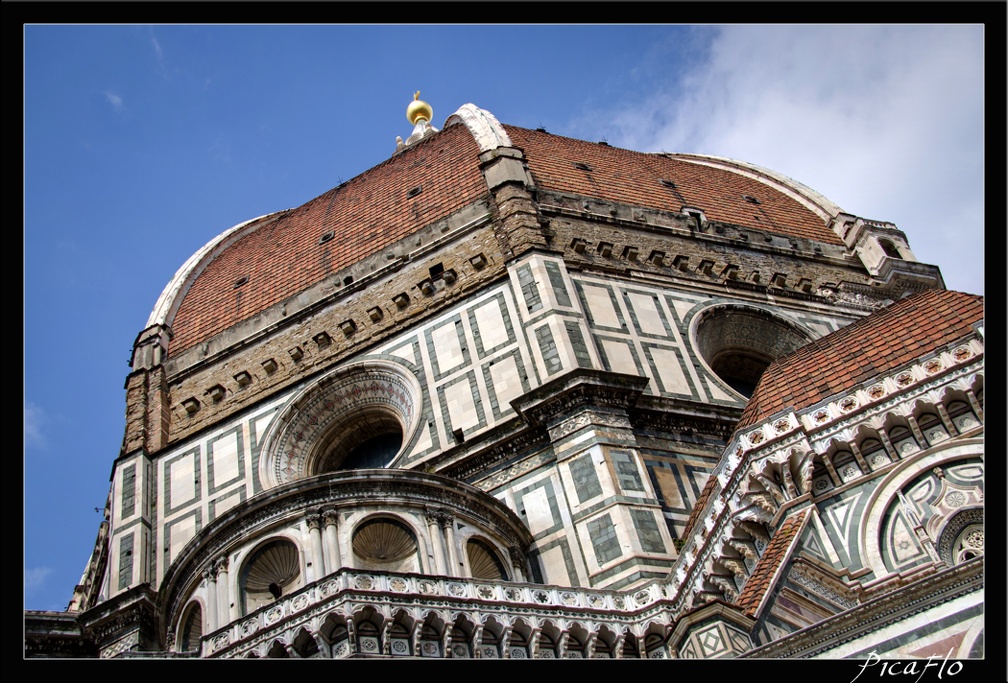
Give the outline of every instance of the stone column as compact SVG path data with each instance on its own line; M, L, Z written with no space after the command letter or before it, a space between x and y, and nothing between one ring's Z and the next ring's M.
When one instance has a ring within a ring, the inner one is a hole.
M512 573L511 580L517 582L521 582L526 581L525 570L525 556L518 548L513 546L508 549L508 553L511 564Z
M340 555L338 532L338 514L336 510L328 509L323 512L322 515L324 521L325 541L325 559L328 572L332 573L339 570L342 565Z
M338 541L337 545L339 554L341 559L341 567L349 569L354 568L355 564L353 552L351 544L351 529L346 528L346 524L337 529L337 535Z
M442 541L442 534L439 521L439 513L428 510L426 514L426 520L428 524L428 531L432 547L432 551L434 562L433 573L440 574L446 574L445 566L444 551Z
M322 578L326 575L320 528L321 521L318 515L312 515L307 518L309 531L312 562L312 572L309 576L309 580L318 580Z
M899 454L894 447L885 429L880 427L877 431L879 438L882 443L886 453L892 462L897 462L900 458Z
M207 567L202 573L207 585L206 594L207 622L207 632L214 632L218 627L218 617L217 613L218 601L216 585L216 573L213 567Z
M455 544L454 516L444 511L441 515L441 522L444 526L446 531L446 540L447 550L445 554L445 558L448 568L446 573L452 576L458 576L461 574L458 563Z
M228 567L228 560L226 556L218 560L215 564L215 568L218 578L216 583L217 589L218 603L217 614L222 626L225 622L229 623L233 617L230 606L231 602L230 597L230 591Z
M975 394L972 389L967 389L965 393L974 412L977 418L980 422L984 422L984 412Z

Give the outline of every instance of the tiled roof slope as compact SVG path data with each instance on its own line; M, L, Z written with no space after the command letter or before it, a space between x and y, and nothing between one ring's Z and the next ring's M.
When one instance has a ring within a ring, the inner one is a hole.
M793 198L762 182L733 171L653 153L645 153L504 125L514 145L522 149L536 185L547 190L592 197L617 202L678 212L685 206L701 209L709 220L731 223L776 234L843 246L842 240L812 211ZM744 196L756 198L760 204L749 203ZM673 181L674 189L662 184L662 180ZM576 168L577 163L587 164L591 170Z
M301 206L280 214L275 220L262 220L263 225L235 242L210 262L188 290L171 325L174 333L170 351L174 354L185 350L323 280L327 276L374 253L430 223L441 219L489 193L479 168L477 147L466 126L452 126ZM320 245L321 236L332 229L336 237ZM408 191L422 184L422 193L408 199ZM247 275L251 277L245 285L235 289L236 281Z
M736 603L745 614L756 617L756 612L763 598L772 587L782 565L789 555L789 551L802 528L810 510L806 509L786 519L777 530L747 581Z
M946 290L929 290L903 299L774 361L763 374L738 424L739 429L755 424L788 407L798 410L817 403L875 376L888 372L966 336L984 315L984 301L982 296Z
M685 526L682 537L684 539L689 537L698 521L708 501L713 495L717 487L718 481L715 475L711 474L706 481L704 486L693 508Z

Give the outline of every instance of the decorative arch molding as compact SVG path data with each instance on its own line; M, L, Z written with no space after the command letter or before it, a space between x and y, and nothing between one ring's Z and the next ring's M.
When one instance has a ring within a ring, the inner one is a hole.
M478 146L481 153L504 147L511 148L513 144L503 127L491 113L470 103L461 106L455 113L448 117L444 125L445 128L459 122L464 123L472 134Z
M902 460L897 467L890 471L872 493L866 502L861 520L860 553L866 564L878 577L886 576L892 571L886 563L882 546L882 536L890 510L901 505L899 498L902 491L922 475L935 468L946 468L956 463L978 458L982 460L984 453L984 444L981 438L971 438L937 446ZM932 537L929 542L933 543L939 539Z
M398 451L384 466L389 466L409 450L417 438L423 402L422 388L414 374L403 366L387 360L370 360L338 369L324 376L293 398L272 423L265 438L260 461L260 477L266 489L339 468L366 437L378 436L393 429L399 429L402 437Z

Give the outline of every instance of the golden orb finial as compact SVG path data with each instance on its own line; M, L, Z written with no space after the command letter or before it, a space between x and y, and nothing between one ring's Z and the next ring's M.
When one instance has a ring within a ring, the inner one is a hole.
M422 119L428 122L432 121L433 112L431 106L427 103L419 99L420 91L415 91L414 100L407 108L406 115L408 120L412 125L416 125L418 121Z

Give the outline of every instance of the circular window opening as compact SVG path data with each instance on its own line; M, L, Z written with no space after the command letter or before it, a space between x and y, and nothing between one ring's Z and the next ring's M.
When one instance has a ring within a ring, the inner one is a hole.
M758 381L773 359L767 356L748 349L726 349L719 352L709 363L713 371L726 383L739 393L747 397L751 396Z
M319 474L341 470L368 468L384 468L393 460L402 447L404 438L402 424L395 414L379 409L371 409L353 417L336 426L325 441L322 450L324 455L319 459L315 474Z
M737 306L725 306L707 310L700 315L695 327L696 345L703 359L714 373L727 385L746 398L751 396L760 378L772 361L805 345L810 341L809 336L794 325L759 309Z

